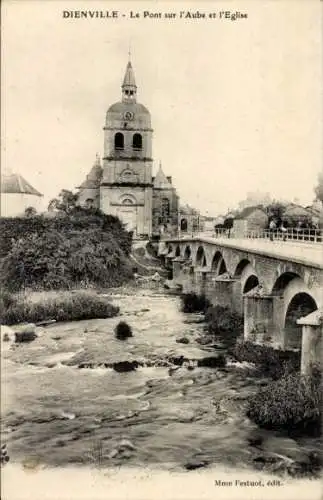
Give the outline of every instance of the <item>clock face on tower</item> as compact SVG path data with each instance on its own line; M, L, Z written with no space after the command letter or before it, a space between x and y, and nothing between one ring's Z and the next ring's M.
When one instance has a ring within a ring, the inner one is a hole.
M134 118L134 113L130 111L126 111L124 114L124 119L129 120L133 120Z

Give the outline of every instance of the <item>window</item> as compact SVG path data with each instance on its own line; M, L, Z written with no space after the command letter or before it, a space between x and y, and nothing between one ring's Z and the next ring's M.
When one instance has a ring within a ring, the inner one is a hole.
M133 205L134 203L132 199L128 198L124 198L122 201L122 205Z
M114 141L114 145L115 149L120 150L124 149L124 137L122 133L119 132L115 134Z
M133 135L133 149L136 150L141 150L142 148L142 138L141 134L137 133Z
M161 203L161 207L162 217L167 218L169 217L170 213L170 203L168 199L169 198L162 198Z

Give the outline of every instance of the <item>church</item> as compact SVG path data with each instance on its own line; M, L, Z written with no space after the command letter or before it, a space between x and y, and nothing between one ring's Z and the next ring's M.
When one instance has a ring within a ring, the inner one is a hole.
M129 59L121 87L121 100L111 105L107 111L104 127L104 150L102 164L98 154L92 168L84 181L78 188L78 199L81 206L100 208L104 213L114 215L120 218L128 230L133 231L135 236L149 237L154 234L160 234L164 229L168 231L177 230L179 221L179 199L172 183L172 178L165 175L160 163L157 173L153 176L152 138L153 134L150 112L146 107L137 101L137 87L133 67Z

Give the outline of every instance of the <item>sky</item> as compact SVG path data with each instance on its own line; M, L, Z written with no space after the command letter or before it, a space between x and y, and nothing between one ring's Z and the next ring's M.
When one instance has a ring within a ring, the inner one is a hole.
M249 1L166 2L150 1L63 1L4 0L2 7L2 169L8 168L23 175L48 200L56 196L62 188L73 189L81 183L94 162L96 153L103 153L103 127L107 108L121 98L121 84L128 58L129 45L138 88L138 101L148 107L152 116L154 170L161 160L166 175L171 175L183 203L187 203L212 216L236 207L249 191L269 192L274 198L297 199L304 204L310 203L314 196L313 189L322 166L321 84L322 80L322 19L320 2L315 0ZM63 18L62 10L117 10L118 19L87 19ZM216 13L217 18L179 19L179 12ZM248 19L219 19L219 12L224 11L247 13ZM175 12L176 19L142 17L144 11L158 13ZM140 18L129 18L131 10L140 14Z

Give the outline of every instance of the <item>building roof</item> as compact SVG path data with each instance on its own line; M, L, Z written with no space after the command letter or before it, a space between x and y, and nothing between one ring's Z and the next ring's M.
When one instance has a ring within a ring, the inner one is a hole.
M123 102L119 101L111 105L108 109L107 113L123 113L127 111L131 111L132 112L136 115L137 114L146 114L150 115L150 113L148 109L143 105L139 103L135 102Z
M100 187L100 184L102 176L102 169L99 155L97 153L95 162L92 167L84 182L77 188L80 189L95 189Z
M155 177L153 182L153 186L154 188L163 189L172 189L172 185L171 184L165 175L162 168L161 164L160 162L158 171Z
M11 172L7 172L1 175L1 193L24 194L29 194L41 197L44 196L33 187L19 174Z
M123 82L122 87L136 87L134 72L132 66L131 61L129 61L127 65L125 74Z

